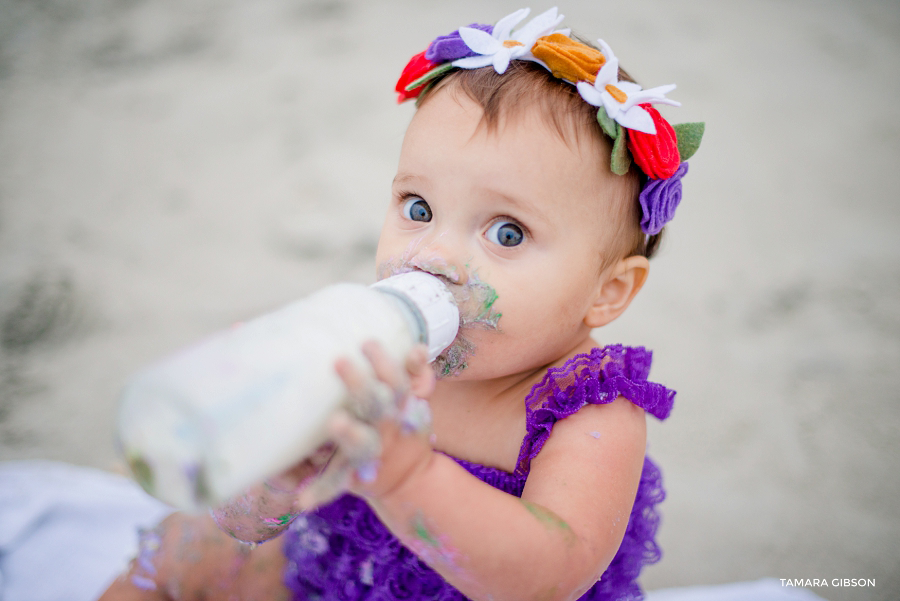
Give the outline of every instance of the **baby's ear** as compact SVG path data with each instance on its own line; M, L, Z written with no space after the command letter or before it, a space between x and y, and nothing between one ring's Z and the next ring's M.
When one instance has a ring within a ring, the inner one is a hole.
M604 280L600 282L597 295L584 320L585 324L592 328L600 327L611 322L624 312L644 284L649 272L649 262L647 258L642 256L631 256L621 260L608 271Z

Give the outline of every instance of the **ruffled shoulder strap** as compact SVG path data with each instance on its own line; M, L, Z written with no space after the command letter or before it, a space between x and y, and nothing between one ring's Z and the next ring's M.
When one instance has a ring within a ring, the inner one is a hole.
M540 382L534 386L526 398L526 434L521 447L516 469L517 473L527 473L530 468L530 462L540 451L549 436L553 426L558 420L573 414L587 404L603 404L612 402L619 396L623 396L660 420L666 419L671 410L676 392L647 380L652 359L652 352L642 347L628 347L621 345L612 345L602 348L594 348L590 352L574 356L561 367L549 369Z

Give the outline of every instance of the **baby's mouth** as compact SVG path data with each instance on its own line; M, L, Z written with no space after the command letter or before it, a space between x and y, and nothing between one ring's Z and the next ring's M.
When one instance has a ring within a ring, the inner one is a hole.
M413 271L424 272L440 279L447 287L453 296L459 309L460 317L459 333L451 345L436 358L433 364L436 375L440 378L457 375L468 367L468 361L475 351L475 346L465 333L473 329L493 330L500 331L499 322L501 315L493 306L498 297L494 288L480 279L475 270L470 271L464 284L460 284L460 274L442 262L424 262L400 260L383 262L378 269L378 279Z
M452 272L452 277L442 270L433 270L426 267L413 266L408 271L419 271L433 276L441 280L452 294L459 309L460 315L460 332L465 328L478 327L482 329L492 329L499 330L498 322L501 314L492 308L498 296L493 287L481 281L475 273L471 274L465 284L459 284L459 275Z

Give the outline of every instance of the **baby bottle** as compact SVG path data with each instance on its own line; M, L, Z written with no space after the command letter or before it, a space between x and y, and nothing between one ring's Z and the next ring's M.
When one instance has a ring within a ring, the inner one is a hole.
M344 283L333 285L273 312L225 330L138 373L127 386L120 403L118 435L122 451L136 479L148 493L180 509L194 509L217 505L253 484L291 467L326 442L325 424L331 414L348 401L345 387L333 368L336 357L345 356L370 370L359 349L365 340L378 340L390 356L401 363L416 343L426 344L431 362L455 339L460 317L452 295L440 279L420 271L389 277L371 286Z

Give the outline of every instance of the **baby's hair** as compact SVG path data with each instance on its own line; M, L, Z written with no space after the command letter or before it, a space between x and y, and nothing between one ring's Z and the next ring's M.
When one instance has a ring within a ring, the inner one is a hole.
M591 143L600 150L597 159L598 168L609 168L612 142L603 132L597 120L597 109L584 101L574 86L554 77L549 71L534 62L513 60L503 75L497 74L492 67L452 70L435 81L419 95L417 104L421 105L437 91L446 88L463 93L483 109L482 123L490 131L497 130L502 120L524 109L535 106L546 121L567 144L572 136L578 142L585 133L590 136ZM621 258L636 255L652 258L658 248L663 232L647 236L640 228L641 211L638 198L646 176L633 166L624 176L614 176L621 183L614 192L609 214L619 222L609 256L604 257L600 269L605 269ZM619 69L620 80L634 81L627 73Z

